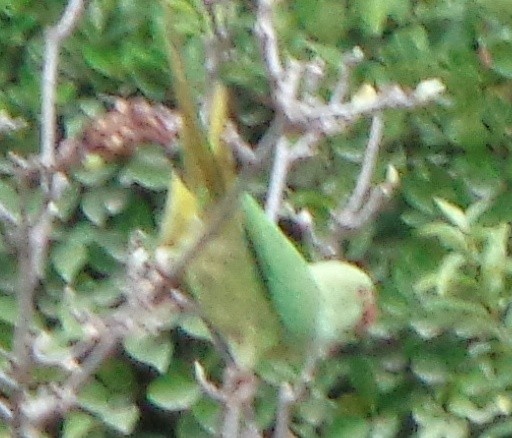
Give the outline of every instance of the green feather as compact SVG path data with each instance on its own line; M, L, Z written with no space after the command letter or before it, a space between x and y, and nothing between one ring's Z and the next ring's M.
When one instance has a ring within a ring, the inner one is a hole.
M273 222L269 220L262 209L250 195L244 195L242 202L244 217L244 223L247 235L253 249L263 279L269 291L270 299L284 326L293 338L301 342L313 341L316 337L317 319L319 312L318 298L320 294L318 287L312 276L306 261L290 241Z
M247 368L254 368L260 360L267 352L278 344L281 336L281 329L278 319L266 297L266 291L245 238L240 215L236 216L227 222L218 236L206 245L187 270L186 284L210 322L226 339L238 364Z

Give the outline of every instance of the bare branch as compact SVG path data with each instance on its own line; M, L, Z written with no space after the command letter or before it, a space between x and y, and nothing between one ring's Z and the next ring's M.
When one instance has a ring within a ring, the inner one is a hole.
M308 132L299 138L296 143L292 146L286 137L282 136L277 142L275 148L274 163L271 172L265 208L266 213L270 220L276 222L283 199L284 192L286 188L286 182L289 170L296 161L314 156L314 148L323 137L315 132Z
M15 436L24 437L24 416L21 405L31 378L30 371L32 364L31 354L30 356L32 336L30 332L34 316L34 297L39 278L34 270L34 254L32 253L31 230L28 220L28 214L25 210L26 196L28 191L26 179L21 175L20 182L22 208L20 225L18 229L17 243L18 247L18 276L17 299L19 310L14 329L13 342L13 354L14 358L13 369L13 378L19 386L13 393L11 399L13 406L13 431Z
M251 426L253 413L253 404L257 389L258 383L256 378L252 371L243 370L233 365L227 366L224 372L223 386L222 391L224 395L224 413L220 437L225 438L242 437L241 431L246 435L247 427L255 433L254 426Z
M289 141L283 136L277 143L275 147L274 164L271 174L265 209L266 213L270 220L276 221L286 185L286 180L290 164L289 151Z
M345 55L340 68L341 72L330 101L326 104L310 93L320 85L311 80L311 72L315 72L317 79L323 76L323 66L316 61L304 63L289 59L284 67L280 58L276 32L273 24L272 9L274 0L259 0L258 4L255 30L259 41L263 59L269 78L272 97L278 115L284 117L286 129L292 127L303 132L314 131L326 135L333 135L343 132L347 125L364 116L368 116L387 108L409 108L424 105L437 98L445 88L438 79L432 79L421 82L413 92L406 92L398 86L390 86L383 89L371 100L363 102L344 101L348 93L349 75L351 67L361 61L363 57L361 50L357 47L349 54ZM298 92L303 74L305 89L302 94Z
M286 184L286 175L290 167L290 160L297 159L301 155L300 148L296 149L295 157L292 156L285 141L289 132L299 133L306 137L312 135L311 143L314 144L322 138L340 134L360 118L369 116L374 117L369 142L361 171L354 191L345 209L335 213L333 220L338 233L343 228L355 229L375 216L389 192L395 184L385 186L388 190L382 190L382 185L372 191L371 182L382 134L382 122L380 114L383 110L391 108L411 108L425 105L438 98L444 90L444 85L437 79L430 79L420 82L414 91L407 91L396 85L387 86L377 91L370 84L363 84L360 90L349 99L349 82L351 69L363 60L363 53L358 46L342 57L339 76L329 101L325 102L319 97L317 91L320 86L320 81L325 74L325 65L317 60L310 62L300 62L290 58L283 64L279 52L278 41L273 21L273 0L258 0L255 30L259 42L263 60L269 79L270 87L280 131L275 133L275 154L266 207L269 217L275 220ZM332 242L325 245L318 242L323 254L331 253L336 245ZM305 154L311 153L311 148L305 148Z
M279 393L277 415L275 429L274 428L273 438L288 438L289 436L290 412L291 406L297 401L295 391L287 381L280 386Z
M325 75L325 62L321 58L317 58L312 62L306 64L304 69L302 93L302 99L306 101L310 104L318 104L319 102L318 92L321 85L321 81Z
M48 29L46 34L45 61L43 69L42 84L41 135L41 160L44 165L51 168L55 163L55 141L56 119L55 102L57 79L59 53L62 42L70 35L78 20L84 8L85 0L70 0L62 16L57 25Z
M249 144L241 137L234 123L228 122L222 136L224 142L232 151L237 161L241 163L245 167L250 166L254 164L256 160L256 156L253 150Z
M280 388L279 394L276 423L273 438L285 438L289 437L289 428L291 417L290 413L292 406L304 397L306 392L312 381L319 362L324 356L324 352L317 348L312 348L310 353L307 358L301 373L296 382L292 385L288 382L283 383Z
M268 76L271 83L271 89L274 93L273 97L275 102L279 102L277 94L280 90L283 74L283 69L279 54L276 32L273 25L272 10L273 0L259 0L258 2L256 26L255 31L260 43L261 50L265 58L265 64Z
M338 80L331 97L331 104L341 103L347 98L349 90L349 85L350 75L354 66L360 63L364 59L364 55L360 47L356 46L350 52L343 54L341 62L340 72Z
M45 61L43 69L42 87L41 142L40 161L44 167L41 171L41 186L45 195L45 204L34 224L26 208L28 190L28 175L32 169L24 167L23 159L18 161L21 166L16 169L22 201L21 217L18 229L18 265L19 281L17 295L19 315L15 325L13 344L14 355L13 377L19 386L13 393L11 397L13 415L12 428L14 436L23 437L29 435L30 423L23 408L27 394L27 389L32 378L31 371L33 364L31 353L34 336L31 332L35 312L34 303L34 295L40 279L43 278L46 261L46 255L53 218L52 201L56 198L52 192L53 169L55 162L55 130L56 125L55 100L59 52L61 43L72 31L84 6L84 0L70 0L58 24L47 30L46 39ZM60 183L55 187L60 189Z
M377 114L373 118L369 137L360 173L359 174L355 188L346 206L342 210L339 206L338 211L346 212L349 214L361 209L366 199L371 186L373 176L378 157L379 147L382 140L383 126L383 120L381 115ZM334 213L338 218L338 222L342 223L341 217L342 213L338 214Z

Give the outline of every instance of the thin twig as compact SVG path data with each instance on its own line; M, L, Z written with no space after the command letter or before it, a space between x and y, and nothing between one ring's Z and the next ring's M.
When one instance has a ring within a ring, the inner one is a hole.
M308 71L322 69L314 62L306 64L292 59L287 60L285 68L279 55L278 40L273 23L272 10L274 0L259 0L257 10L255 29L269 81L276 112L285 119L287 128L292 127L303 132L314 131L327 135L334 135L343 132L348 124L353 123L361 117L371 115L387 108L410 108L424 105L436 99L444 91L444 87L438 79L432 79L421 82L413 92L407 92L397 86L386 87L377 94L375 99L367 102L343 102L348 90L350 67L363 59L361 49L355 48L352 53L345 56L346 60L342 63L340 76L330 101L326 104L320 99L315 99L308 93L299 93L299 87L301 83L301 76Z
M376 114L373 118L368 141L361 169L353 192L346 206L337 208L341 213L345 210L349 212L355 212L361 209L368 195L370 189L375 168L377 162L380 144L382 140L383 126L383 119L381 114Z
M287 381L280 386L275 430L272 438L285 438L289 437L289 428L291 416L291 409L293 405L303 398L313 379L320 360L325 356L324 351L320 348L312 348L310 353L307 358L301 373L296 382L292 385Z
M244 435L250 433L257 433L255 426L252 422L253 418L253 404L258 385L257 379L252 371L244 370L239 368L235 365L225 367L222 391L224 395L224 412L220 436L223 438L233 438L243 436L241 431L244 431Z
M313 61L309 63L307 63L304 69L303 82L303 87L302 94L301 98L311 104L317 104L319 101L319 89L321 85L321 82L325 75L325 62L320 58L318 58Z
M225 129L222 135L222 139L226 146L230 148L236 160L241 163L243 167L249 166L255 163L256 159L255 153L248 143L243 139L237 129L235 124L228 121Z
M48 29L46 35L45 60L42 78L42 100L41 131L41 160L44 165L51 168L55 162L55 142L56 120L55 101L59 54L61 44L71 33L75 26L84 8L84 0L70 0L62 16L57 25Z
M274 164L271 172L265 209L266 213L270 220L277 221L279 210L283 200L287 177L289 171L295 162L313 156L315 147L321 139L321 135L315 132L308 132L299 138L291 148L286 136L282 136L277 142L275 147Z
M350 52L343 54L341 62L340 72L338 80L331 97L331 103L342 103L348 96L350 76L352 71L352 68L362 61L364 57L362 50L357 45Z
M76 394L78 391L98 369L100 365L104 362L106 357L112 352L121 339L120 333L105 330L99 338L99 341L97 345L82 364L78 371L69 378L65 385L72 393Z
M271 171L265 209L266 213L270 220L277 221L279 211L283 201L287 177L291 168L296 161L308 158L314 155L314 148L323 137L315 132L308 132L299 138L292 147L287 138L283 135L277 142L275 149L273 166Z
M290 413L291 405L297 401L295 393L291 385L287 382L284 382L279 389L278 402L278 406L276 420L276 424L274 429L273 438L287 438L289 435Z
M269 219L274 222L276 221L283 197L283 194L286 187L286 180L290 164L289 151L289 143L286 137L282 136L278 141L275 147L274 162L271 174L265 208L266 213Z
M18 230L17 240L18 260L18 286L17 293L18 315L14 328L13 343L13 379L17 382L18 386L12 395L11 400L13 408L13 433L17 436L22 437L24 432L24 417L22 409L22 404L31 378L30 371L32 365L31 354L31 328L35 312L34 303L34 297L38 281L37 275L34 271L34 256L31 243L31 230L27 211L25 209L28 191L27 182L23 174L19 176L19 189L21 197L21 218Z
M276 94L280 91L283 73L283 68L279 54L276 33L273 24L272 14L273 12L272 8L273 0L259 0L257 10L257 19L255 29L256 34L258 37L262 51L265 55L265 65L269 79L271 83L271 90L275 93L273 96L275 101L278 100Z

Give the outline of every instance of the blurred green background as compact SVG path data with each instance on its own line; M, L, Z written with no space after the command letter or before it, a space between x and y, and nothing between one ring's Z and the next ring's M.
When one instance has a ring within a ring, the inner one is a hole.
M412 111L394 110L385 111L385 134L376 181L382 179L389 162L398 169L402 183L391 204L375 221L344 242L345 257L365 267L378 284L380 317L369 337L345 347L321 366L310 398L298 406L292 429L298 437L512 437L512 304L509 222L512 215L512 104L512 2L508 0L282 0L275 11L282 53L301 59L323 58L327 66L326 94L334 82L341 53L358 45L367 57L353 72L353 91L364 82L379 87L394 83L413 88L421 79L440 78L448 89L441 103ZM62 201L62 223L55 231L46 284L38 303L42 320L51 322L58 344L79 336L61 299L64 283L73 284L79 301L101 312L119 299L123 256L131 232L138 227L153 237L165 194L171 163L159 147L149 145L125 163L114 163L96 171L76 169L72 185ZM206 342L180 329L155 338L136 341L109 361L81 396L87 411L71 413L60 426L63 436L211 436L219 406L201 395L191 373L193 360L198 358L212 376L220 373L220 359ZM63 45L58 90L59 137L76 137L90 119L112 104L112 96L140 96L172 106L174 98L159 22L162 16L158 1L92 0L75 34ZM0 0L0 108L27 121L29 127L0 137L3 163L8 150L25 154L38 151L41 77L45 27L55 22L65 6L65 1ZM340 136L325 141L316 157L293 169L287 198L295 208L308 208L323 233L330 209L351 193L368 134L369 120L361 120ZM220 72L231 91L232 113L245 137L253 142L260 138L272 117L265 74L252 31L254 18L252 2L240 0L223 7L233 42L235 57ZM175 0L189 76L199 96L207 91L204 68L204 36L209 26L199 0ZM0 244L0 344L9 347L16 309L13 296L17 276L14 257L5 241ZM258 397L258 423L270 428L275 410L276 388L264 385ZM19 208L14 184L7 175L0 180L0 200L10 199L13 211ZM49 372L41 373L41 382L59 378Z

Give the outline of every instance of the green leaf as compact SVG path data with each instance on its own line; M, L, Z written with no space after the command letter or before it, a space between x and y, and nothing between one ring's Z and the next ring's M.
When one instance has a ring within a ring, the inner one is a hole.
M419 235L427 237L437 237L442 245L447 249L457 251L464 253L468 251L467 236L457 227L441 222L432 222L434 223L429 223L423 226L419 229Z
M297 0L294 4L294 8L301 23L309 34L313 36L315 40L322 42L337 43L346 31L346 24L347 20L346 7L341 1L325 0L322 2L317 2L306 0Z
M268 219L264 212L252 197L245 195L243 199L243 205L245 224L247 235L256 257L257 262L270 294L273 304L285 327L293 336L303 340L316 338L319 305L317 298L320 294L319 288L312 276L307 263L290 241L273 222Z
M90 432L95 428L97 424L95 420L89 415L85 413L81 412L72 412L66 416L63 426L63 438L87 438Z
M354 8L360 17L362 22L362 28L367 34L374 35L379 35L382 33L389 11L390 7L394 0L361 0L353 4Z
M18 304L16 299L12 296L8 296L0 295L0 320L1 320L9 324L14 325L18 317Z
M428 355L428 356L424 354L414 357L411 366L411 371L420 379L428 385L438 385L446 383L449 378L449 371L445 363L439 360L438 356Z
M422 397L418 397L413 412L413 417L418 425L418 430L419 436L426 438L448 437L452 438L466 438L469 434L468 425L467 421L461 419L453 415L448 415L444 409L432 400Z
M486 429L479 438L507 438L512 436L512 419L504 419L500 421L497 420L492 426L486 428Z
M119 165L112 163L110 164L104 163L100 166L96 166L93 168L81 168L77 169L74 173L74 177L80 182L85 185L91 187L96 187L104 185L106 181L110 179L116 171Z
M129 201L127 204L125 209L119 214L113 217L112 223L113 227L112 235L124 233L124 238L119 241L121 242L126 241L128 235L136 229L140 229L144 231L149 231L154 229L154 215L150 205L150 200L140 194L135 193L132 191ZM105 247L106 251L110 252L109 248ZM103 245L99 241L98 244Z
M111 358L105 362L104 362L97 374L98 378L103 382L106 388L110 391L112 400L119 396L123 399L130 394L131 391L135 388L136 382L133 370L126 362L118 358Z
M490 423L498 414L494 401L489 403L485 407L481 408L478 406L468 398L461 395L456 395L450 399L447 407L449 411L463 418L466 418L473 423L480 424Z
M122 71L119 68L119 53L113 49L112 45L104 45L103 47L93 46L89 44L85 44L82 48L82 52L85 62L93 69L109 78L114 78L123 79Z
M510 228L508 224L504 223L487 231L487 236L482 257L481 271L484 284L488 292L493 295L501 293L504 289L508 258L507 257L510 232Z
M8 183L4 181L0 181L0 207L7 213L16 221L20 219L20 204L19 197L15 189Z
M469 321L467 322L476 324L477 321L482 320L489 324L492 322L491 316L486 308L481 304L457 298L444 296L446 297L433 297L423 303L425 310L439 315L443 312L451 317L452 320ZM493 328L495 327L492 323L489 328Z
M124 434L130 434L135 426L139 416L138 410L136 406L127 402L125 394L121 397L117 394L112 394L106 387L96 380L92 380L84 388L79 395L79 403L82 407L95 415L103 421L108 426Z
M222 406L218 403L207 397L203 397L198 403L193 406L192 411L195 418L202 428L210 434L210 436L219 436L219 422L222 417Z
M205 340L212 341L212 337L210 331L202 319L197 316L184 314L185 315L180 315L179 321L179 325L181 329L191 336L196 338Z
M76 311L83 305L81 300L77 299L77 294L73 292L69 293L65 293L60 302L57 311L57 313L62 330L62 337L64 338L64 342L75 342L84 338L84 331L86 329L81 321L77 318Z
M104 246L100 246L97 242L93 242L88 246L89 262L88 266L92 269L99 273L103 274L107 276L115 272L116 268L119 268L119 264L117 260L113 258L111 254L108 253Z
M461 254L455 253L449 253L443 260L436 276L437 280L437 291L439 295L444 296L448 295L453 287L457 282L460 276L459 272L466 262L466 259Z
M79 291L96 305L100 306L103 308L114 307L123 300L123 289L122 284L119 283L119 278L115 275L111 275L110 277L103 280L90 280L79 285Z
M102 413L101 417L105 424L109 425L112 428L126 435L131 434L135 427L139 418L139 413L138 408L134 405L128 405L115 407L110 406Z
M162 147L155 147L147 146L142 148L139 148L128 164L124 167L119 176L119 179L122 185L128 186L135 183L152 190L164 190L168 188L171 171L171 163L165 155Z
M110 256L115 260L121 262L125 260L126 254L126 246L127 238L126 234L121 231L118 226L114 229L110 230L99 230L95 233L94 238L95 236L94 243L100 247ZM137 224L136 224L131 230L135 229Z
M468 233L470 229L470 224L464 212L460 208L453 204L443 199L435 197L434 200L436 204L443 214L449 221L460 229L463 233Z
M466 109L466 113L458 112L455 118L447 120L443 120L444 131L450 140L459 145L468 151L473 152L480 152L489 139L489 134L488 130L482 121L484 116L478 108L475 108L470 111ZM487 166L483 166L486 171L493 170L495 174L497 169L486 169ZM478 163L479 166L485 163ZM469 159L465 158L466 162Z
M150 402L163 409L172 411L176 411L188 409L198 401L201 395L201 391L197 382L188 373L184 371L183 367L173 366L166 375L157 378L148 386L147 396Z
M127 352L134 358L143 363L150 365L157 369L160 373L164 373L167 369L171 360L174 348L168 336L161 335L159 336L153 336L147 335L137 336L133 335L125 339L124 346Z
M68 283L72 283L78 273L86 265L88 258L88 254L86 246L82 242L76 241L71 237L65 241L56 246L52 253L51 257L53 265L58 274Z
M309 399L303 401L297 405L297 415L301 417L307 423L318 427L322 425L329 417L329 415L332 411L332 402L326 398L318 395L318 396L309 398Z
M344 417L336 419L328 428L325 434L325 438L353 437L367 437L370 431L370 426L367 420L354 416L344 416Z
M125 207L129 198L127 189L109 187L99 188L89 191L82 197L81 206L83 212L91 222L99 226L103 226L108 218L121 212Z
M80 195L80 188L78 184L71 182L66 188L56 203L57 217L62 221L67 221L74 212L76 208L79 203Z
M211 438L212 434L205 431L196 420L191 413L185 413L182 415L180 415L178 422L176 433L177 438L187 438L191 437L200 438Z
M512 59L510 55L512 49L512 45L510 41L506 42L502 42L495 45L490 48L490 52L492 57L492 68L495 72L508 79L512 79Z

